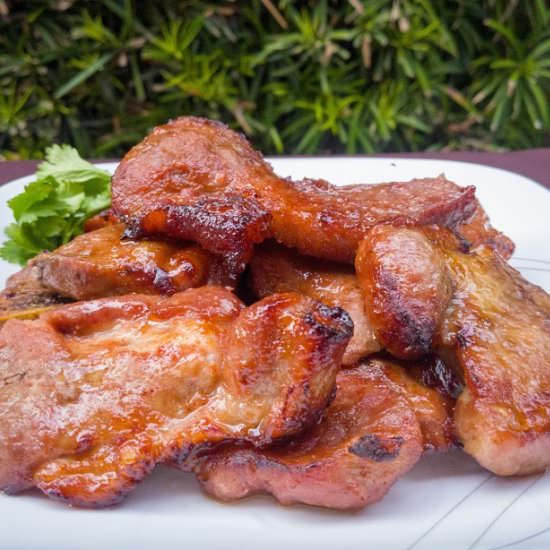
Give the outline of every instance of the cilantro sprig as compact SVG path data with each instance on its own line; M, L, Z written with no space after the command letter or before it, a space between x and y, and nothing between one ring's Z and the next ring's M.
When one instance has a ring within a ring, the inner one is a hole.
M110 182L111 178L109 173L82 159L75 149L67 145L53 145L46 150L46 160L38 166L35 180L27 185L23 192L9 200L8 204L13 213L15 221L6 228L5 232L8 239L0 248L0 257L10 262L23 265L31 258L45 250L52 250L67 242L82 232L85 220L108 207L111 203Z

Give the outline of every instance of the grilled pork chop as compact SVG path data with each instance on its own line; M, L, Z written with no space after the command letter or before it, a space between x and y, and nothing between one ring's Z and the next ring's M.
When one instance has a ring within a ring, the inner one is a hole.
M235 282L226 277L219 259L196 244L190 243L176 244L158 241L135 241L124 239L124 224L106 224L102 227L81 235L51 252L45 252L30 261L28 265L8 280L5 290L0 293L0 320L11 318L30 318L35 317L51 306L73 300L85 300L134 293L159 294L170 294L206 284L218 284L232 286Z
M159 462L168 460L180 462L197 446L239 439L260 446L296 433L317 420L329 400L352 327L348 314L293 293L274 295L246 309L230 291L217 287L205 287L176 294L169 298L134 295L71 304L46 313L34 321L9 320L0 331L0 489L11 493L35 486L53 498L81 506L105 506L119 501Z
M280 443L266 449L258 449L248 445L228 445L205 455L195 468L196 475L206 491L223 500L233 500L255 493L270 493L283 504L301 503L340 509L360 508L380 500L400 476L407 472L419 459L423 451L423 447L445 449L451 444L451 427L448 409L450 403L436 391L423 386L410 377L405 369L388 361L374 359L338 373L336 397L327 410L322 422L310 430L288 442Z
M391 300L386 300L386 311L377 317L382 331L398 335L399 346L416 346L418 330L404 330L403 326L428 328L422 341L430 339L433 348L463 376L464 390L458 399L455 414L456 431L466 450L483 466L499 475L527 474L542 471L550 465L550 297L540 288L528 282L488 246L481 246L471 251L464 248L462 243L442 228L409 229L386 226L374 229L360 246L356 265L360 282L366 294L394 295ZM449 280L452 287L451 298L443 314L440 302L431 301L432 308L417 308L418 292L411 275L419 264L430 265L434 273L419 283L421 289L429 281Z
M210 283L217 284L229 283L219 268L219 263L213 255L194 243L176 244L157 241L131 241L123 238L125 229L123 224L113 224L81 235L52 252L45 253L32 260L31 265L40 269L42 284L58 294L77 300L83 300L120 295L129 293L170 294Z
M438 223L454 227L470 219L477 209L473 187L462 188L442 177L414 180L410 182L373 185L334 186L324 181L314 180L292 181L280 178L243 137L219 123L194 117L181 117L157 128L140 143L130 150L117 168L112 181L114 214L122 218L137 235L194 240L213 253L226 255L229 270L242 270L252 254L253 246L270 236L288 246L297 248L300 252L325 259L352 263L359 242L373 225L383 222L418 224Z

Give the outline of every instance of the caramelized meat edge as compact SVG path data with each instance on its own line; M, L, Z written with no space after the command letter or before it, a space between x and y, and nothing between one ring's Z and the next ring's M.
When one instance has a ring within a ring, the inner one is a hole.
M422 357L430 352L436 335L452 295L452 284L446 268L444 258L438 249L434 247L424 234L411 229L396 230L391 225L381 225L373 228L359 246L355 264L360 287L363 293L366 313L378 341L394 356L405 359Z
M501 232L492 227L488 216L477 199L476 200L477 207L473 217L466 223L459 225L456 231L457 236L461 239L468 249L472 249L484 244L500 254L503 259L508 260L512 255L515 249L515 246L512 240Z

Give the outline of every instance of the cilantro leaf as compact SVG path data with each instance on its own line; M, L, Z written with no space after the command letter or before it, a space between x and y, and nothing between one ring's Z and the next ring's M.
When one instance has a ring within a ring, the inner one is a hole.
M46 150L45 161L40 164L37 169L36 177L40 180L51 176L55 180L59 182L65 181L72 182L84 182L99 177L104 177L107 173L95 167L87 161L81 158L77 150L68 145L53 145Z
M109 207L111 202L110 175L105 171L82 159L75 149L67 145L54 145L46 150L46 160L38 166L36 173L36 180L28 184L23 192L8 201L8 205L13 213L15 221L5 229L7 240L0 248L0 257L9 262L23 265L30 259L44 250L53 250L83 232L83 225L86 219Z
M51 192L55 183L48 178L44 178L46 179L34 181L27 185L24 192L14 197L8 201L8 205L13 212L15 219L18 221L24 213L30 209L34 204L46 198Z

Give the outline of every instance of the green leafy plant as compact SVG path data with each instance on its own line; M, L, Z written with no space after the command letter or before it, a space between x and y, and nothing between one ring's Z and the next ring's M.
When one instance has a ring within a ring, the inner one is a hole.
M36 179L27 185L23 192L7 201L16 221L5 229L8 239L0 249L0 256L9 262L22 264L44 250L52 250L65 243L83 231L83 225L85 220L109 206L111 201L109 173L82 159L76 150L67 145L61 146L54 145L46 150L46 161L40 164L36 173Z
M550 6L543 0L339 0L174 1L96 0L92 2L68 0L0 0L0 156L7 158L39 157L44 147L53 142L69 142L86 157L120 156L153 126L184 113L220 119L243 132L265 153L375 152L432 149L497 149L541 146L550 142Z

